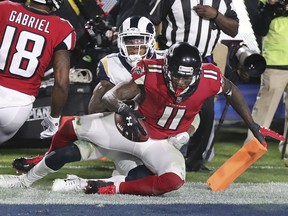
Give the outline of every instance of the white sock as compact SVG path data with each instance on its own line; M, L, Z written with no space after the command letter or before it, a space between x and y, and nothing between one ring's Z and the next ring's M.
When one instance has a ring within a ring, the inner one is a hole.
M45 161L45 157L36 165L25 175L23 175L23 179L26 185L29 186L31 185L38 180L42 179L44 177L50 173L56 172L57 171L53 170L46 165Z

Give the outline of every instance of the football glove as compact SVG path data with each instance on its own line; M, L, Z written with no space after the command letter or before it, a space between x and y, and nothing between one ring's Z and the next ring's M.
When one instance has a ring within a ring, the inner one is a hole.
M180 133L175 136L169 137L168 139L168 143L173 145L176 149L180 150L181 149L183 145L187 144L190 138L189 134L187 132L183 132L181 133Z
M140 137L141 135L143 136L147 136L147 133L139 121L139 120L143 120L146 118L145 117L141 115L136 111L135 111L125 104L119 109L118 114L120 114L121 115L124 123L124 127L122 133L123 136L130 140L136 141L141 138Z
M282 141L286 139L281 135L276 132L273 131L264 127L260 126L259 125L255 123L253 126L253 128L250 128L253 134L264 147L267 147L267 142L266 142L264 137L269 136L273 138Z
M132 109L134 110L138 109L138 104L133 100L128 100L123 102Z
M51 117L51 115L47 115L49 116L45 117L41 123L42 126L44 131L40 133L40 138L43 139L52 137L57 131L59 127L59 125L60 117L56 118Z

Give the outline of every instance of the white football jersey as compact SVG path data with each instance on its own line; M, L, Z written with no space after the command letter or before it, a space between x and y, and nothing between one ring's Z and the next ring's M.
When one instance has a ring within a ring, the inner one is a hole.
M106 80L114 84L115 85L123 81L128 81L132 79L131 74L132 67L120 53L113 53L106 56L100 60L98 65L97 72L97 76L99 80ZM152 57L153 58L163 58L163 56L158 54L154 53Z

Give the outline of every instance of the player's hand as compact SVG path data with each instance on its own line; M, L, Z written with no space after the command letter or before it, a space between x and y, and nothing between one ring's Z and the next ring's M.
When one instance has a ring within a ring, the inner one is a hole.
M282 141L286 139L281 135L276 132L273 131L264 127L260 126L259 125L255 123L251 129L250 127L250 129L254 135L258 140L264 147L267 147L267 142L265 141L265 137L268 136L272 137L273 138Z
M180 150L183 145L187 144L190 138L189 134L187 132L183 132L181 133L180 133L174 136L168 138L168 143L173 145L176 149Z
M265 147L267 147L267 143L263 135L260 130L261 127L256 123L253 123L255 124L251 127L250 128L250 129L255 137L256 138L257 138L260 143Z
M129 135L136 134L140 133L141 134L144 136L148 135L147 134L145 130L140 123L139 120L143 120L146 118L137 112L132 109L128 106L124 104L119 110L118 112L123 118L123 120L125 124L123 132L124 133ZM135 132L137 133L133 133L133 131Z
M138 104L133 100L128 100L123 102L132 109L134 110L138 109Z
M52 137L57 131L59 127L59 123L60 117L56 118L51 117L49 114L46 118L45 117L41 123L42 126L44 131L40 133L40 138L43 139Z

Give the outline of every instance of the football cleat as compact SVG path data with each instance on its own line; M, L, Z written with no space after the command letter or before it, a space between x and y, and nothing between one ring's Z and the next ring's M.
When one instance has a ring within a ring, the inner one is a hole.
M87 179L84 179L79 177L75 175L67 175L67 178L65 179L55 179L52 186L52 191L63 192L77 192L84 191L87 184Z
M102 187L98 189L98 194L116 194L116 187L115 185L112 185L108 186Z
M24 178L23 180L22 176L12 175L0 175L0 188L26 188L30 186L31 185L25 184Z
M17 171L17 173L26 173L30 170L43 159L43 157L42 155L38 155L32 158L19 158L14 160L12 164L12 165Z
M103 194L116 194L116 188L113 182L107 182L99 180L95 181L91 180L88 180L85 189L85 193L88 194L96 194L94 193Z

